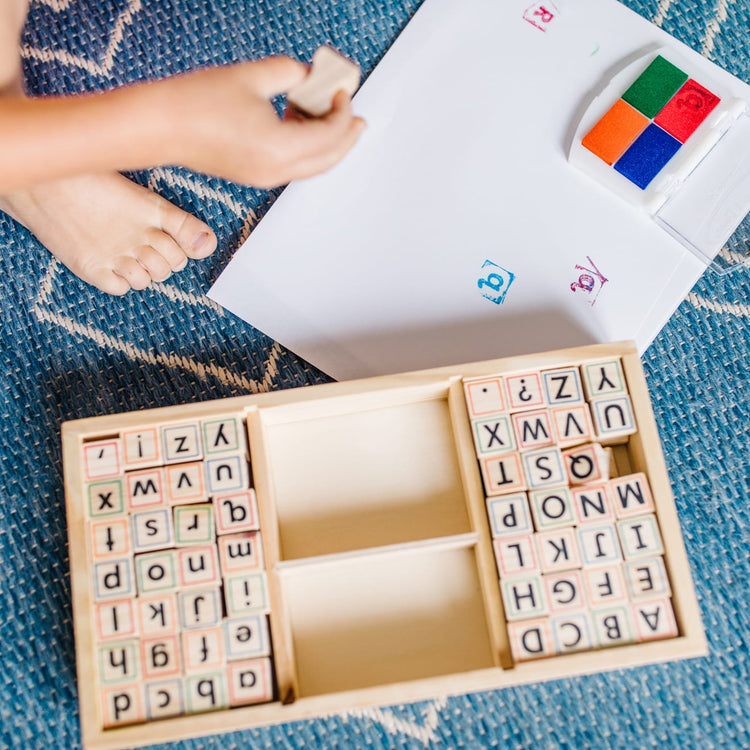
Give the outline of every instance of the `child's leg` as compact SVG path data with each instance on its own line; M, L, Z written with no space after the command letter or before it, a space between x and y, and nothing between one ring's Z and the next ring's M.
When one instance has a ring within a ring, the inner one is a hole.
M0 93L20 93L21 87L21 60L19 52L19 41L28 9L28 0L0 0Z
M68 268L85 281L110 294L125 294L130 288L143 289L152 281L161 281L185 266L189 258L202 258L211 254L216 246L216 236L206 224L155 194L116 173L97 175L84 175L32 186L0 197L0 208L25 226ZM27 9L27 0L0 0L0 108L4 97L19 96L22 89L19 40Z
M216 249L216 238L209 226L152 192L117 173L84 175L44 183L0 197L0 208L28 228L55 257L83 280L105 292L120 295L132 289L144 289L153 281L165 281L173 271L184 269L189 258L205 258Z

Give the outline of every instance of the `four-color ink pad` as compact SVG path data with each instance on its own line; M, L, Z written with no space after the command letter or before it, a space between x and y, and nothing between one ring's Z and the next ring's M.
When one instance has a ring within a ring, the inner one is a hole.
M620 70L589 105L579 123L571 146L570 161L622 197L647 211L662 227L709 263L750 208L750 121L745 100L726 93L719 85L668 49L662 48L640 57Z

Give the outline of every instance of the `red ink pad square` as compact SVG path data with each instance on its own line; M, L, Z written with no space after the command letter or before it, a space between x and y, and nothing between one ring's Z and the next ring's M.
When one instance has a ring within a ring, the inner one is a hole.
M683 143L695 131L708 115L720 102L720 98L693 80L689 79L654 119L655 123Z

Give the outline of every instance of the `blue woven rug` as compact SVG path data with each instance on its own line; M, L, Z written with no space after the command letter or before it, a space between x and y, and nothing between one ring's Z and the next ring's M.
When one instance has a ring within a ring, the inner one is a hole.
M141 293L114 299L85 286L58 264L24 229L0 214L0 282L2 377L0 462L0 748L73 748L80 747L59 432L62 420L324 382L315 369L209 302L203 294L278 193L252 190L176 169L155 169L133 177L212 224L221 247L213 257ZM403 706L391 707L180 743L180 748L543 748L750 747L749 591L750 547L750 379L750 271L744 269L722 277L709 270L643 357L710 646L707 658ZM203 65L285 53L309 60L317 45L329 42L371 70L419 5L419 0L217 0L193 3L182 0L38 0L33 3L23 41L28 90L37 94L79 92L179 72ZM750 80L750 0L627 0L629 6L745 80ZM748 231L740 231L730 242L729 253L748 247Z

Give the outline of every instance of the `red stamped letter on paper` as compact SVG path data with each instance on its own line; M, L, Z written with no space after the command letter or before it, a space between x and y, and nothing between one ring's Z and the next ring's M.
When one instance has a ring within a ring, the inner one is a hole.
M528 7L524 12L523 19L542 31L546 31L557 15L558 11L554 3L542 1Z

